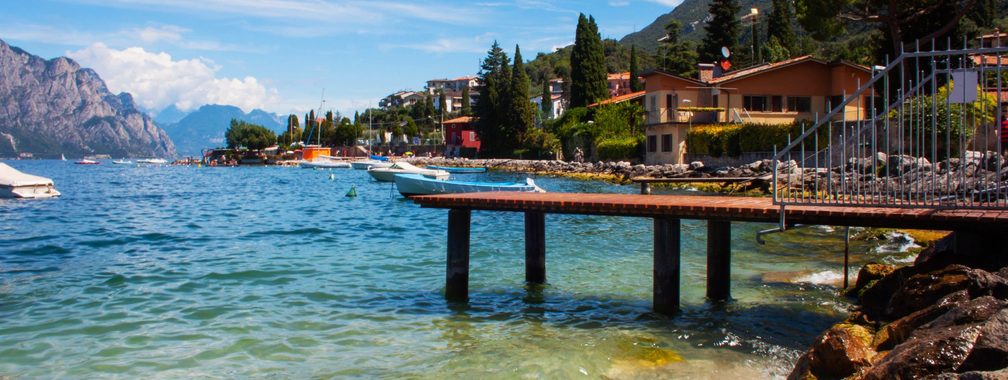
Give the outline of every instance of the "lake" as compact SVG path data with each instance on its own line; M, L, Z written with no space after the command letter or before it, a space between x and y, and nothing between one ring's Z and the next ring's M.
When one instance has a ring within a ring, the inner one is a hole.
M843 260L843 228L818 227L767 236L767 245L756 244L755 233L773 224L732 223L732 302L722 306L705 302L705 222L690 220L682 222L682 312L673 318L651 313L652 221L645 218L563 215L546 215L547 285L525 285L522 213L473 212L469 304L451 304L444 300L447 211L424 209L401 197L390 184L374 182L363 170L320 171L278 167L224 168L82 165L58 161L6 161L19 170L52 178L64 196L46 201L0 200L0 377L31 378L598 378L604 376L619 378L771 378L787 376L797 358L818 334L847 315L850 304L836 293ZM638 192L638 187L551 177L533 177L540 186L552 192ZM906 255L875 242L854 241L851 250L854 271L865 261L906 260ZM524 179L522 174L493 172L464 178L492 180ZM343 196L354 185L359 197Z

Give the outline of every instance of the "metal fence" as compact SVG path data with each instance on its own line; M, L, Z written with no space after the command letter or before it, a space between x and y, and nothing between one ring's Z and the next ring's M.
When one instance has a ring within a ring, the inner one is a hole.
M829 106L830 112L817 118L813 126L775 153L773 199L775 204L859 207L953 208L1008 209L1008 167L1003 154L1008 144L1003 143L999 132L1005 116L1004 102L1008 99L1008 72L1002 72L1008 64L1008 47L986 47L936 50L932 41L929 50L921 50L919 42L912 52L904 52L884 66L873 66L871 80L859 84L856 93L845 94L839 104Z

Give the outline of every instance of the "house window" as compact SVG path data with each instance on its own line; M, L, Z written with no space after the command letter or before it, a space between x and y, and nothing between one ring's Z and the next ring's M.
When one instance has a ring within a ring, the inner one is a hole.
M826 111L827 113L838 106L842 103L844 99L843 96L838 95L836 96L831 96L828 98L828 102L826 106Z
M648 136L647 137L647 151L652 153L657 151L657 136L655 135L650 135Z
M718 95L714 94L716 95L712 95L712 102L713 102L712 106L715 107L719 107L718 96Z
M657 110L657 95L651 95L650 98L650 111L652 111L652 112Z
M743 105L745 109L749 111L764 112L767 110L767 96L757 96L745 95L743 98Z
M771 101L771 111L774 112L783 112L783 97L781 96L772 96L770 97Z
M787 107L788 111L793 112L811 112L811 97L788 97L788 102Z
M666 109L673 109L674 107L674 99L672 94L666 94Z
M664 134L661 136L662 140L662 144L661 151L664 152L672 152L672 135L670 134Z

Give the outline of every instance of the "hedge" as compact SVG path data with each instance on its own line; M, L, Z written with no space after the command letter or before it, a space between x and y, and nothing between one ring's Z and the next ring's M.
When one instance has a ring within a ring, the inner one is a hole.
M801 134L803 125L807 128L811 128L812 123L799 121L791 124L760 124L756 123L734 124L719 124L697 125L692 126L687 135L688 153L695 155L707 155L715 157L727 156L738 157L744 152L766 152L773 151L775 144L778 150L787 146L789 133L792 139L797 139ZM828 131L825 127L816 132L819 136L819 147L824 149L828 144ZM807 148L812 149L810 143Z
M610 138L601 140L596 143L596 151L600 160L616 160L636 158L638 156L639 146L643 141L641 138L630 136Z

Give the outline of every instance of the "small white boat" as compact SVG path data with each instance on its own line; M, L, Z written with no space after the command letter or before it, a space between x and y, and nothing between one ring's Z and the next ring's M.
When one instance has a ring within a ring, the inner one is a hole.
M132 161L124 159L120 159L122 160L113 160L112 163L118 165L131 165L132 163Z
M340 169L351 168L351 164L347 162L343 161L323 160L316 160L314 161L303 161L299 163L299 166L304 169Z
M166 165L169 162L165 159L159 158L152 158L148 159L137 159L136 163L139 164Z
M418 174L444 180L448 179L450 175L447 171L441 170L436 170L420 168L406 162L401 161L393 163L390 167L384 168L373 168L368 170L368 173L376 180L380 182L393 182L396 174Z
M96 165L101 163L98 161L87 159L82 159L80 160L75 162L75 164L82 165Z
M374 160L365 160L363 161L355 161L351 163L352 168L356 170L368 170L372 168L389 168L392 164L391 162Z
M39 176L32 175L21 172L5 164L0 163L0 198L47 198L56 197L62 195L54 188L54 184L51 179Z
M530 177L523 183L488 182L466 181L457 181L436 179L416 174L396 174L394 180L398 190L403 196L461 193L484 192L546 192L542 188L538 187Z

